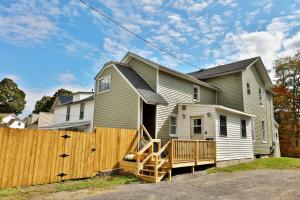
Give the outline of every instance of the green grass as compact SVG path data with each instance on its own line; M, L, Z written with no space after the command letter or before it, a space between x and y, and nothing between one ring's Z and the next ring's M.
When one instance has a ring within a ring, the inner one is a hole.
M71 180L59 183L48 184L44 185L38 185L34 186L22 187L8 189L0 190L0 200L25 200L30 199L34 197L44 196L53 193L65 191L76 191L80 190L85 189L89 190L91 192L99 190L107 189L112 187L118 185L133 183L139 180L132 176L111 176L113 177L97 178L86 179L78 180Z
M300 169L300 159L298 158L292 158L283 157L279 158L273 158L257 159L253 161L248 163L244 163L226 167L220 168L211 168L207 170L207 173L229 172L249 171L250 170L269 169L276 169L280 170L287 169Z

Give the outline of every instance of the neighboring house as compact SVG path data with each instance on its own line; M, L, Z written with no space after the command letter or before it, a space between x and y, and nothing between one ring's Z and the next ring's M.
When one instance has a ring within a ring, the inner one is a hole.
M54 115L53 113L45 112L41 112L38 114L32 114L28 117L26 119L26 128L36 129L40 129L39 128L52 125L54 122Z
M0 126L5 127L13 128L17 128L21 129L25 128L25 123L21 120L14 114L8 113L0 113Z
M267 71L260 57L256 57L254 58L248 59L232 63L194 72L189 74L196 78L203 81L216 86L221 90L217 95L218 104L242 111L256 116L254 119L253 135L254 145L254 154L258 156L266 156L271 154L280 155L279 141L278 136L278 125L274 119L272 90L272 83Z
M153 138L160 138L164 143L171 138L215 140L217 144L217 161L253 159L254 155L270 155L273 147L277 156L279 149L273 143L276 130L273 115L272 94L269 88L272 84L260 58L256 58L217 67L215 71L222 71L224 66L225 71L217 76L213 73L208 77L203 78L199 75L207 70L198 71L191 74L185 74L175 71L131 53L127 53L121 62L110 62L105 65L95 78L95 98L94 127L100 126L104 127L137 128L143 123ZM246 96L248 86L243 83L250 83L254 97ZM260 122L264 129L256 127ZM258 94L254 94L256 89Z
M78 92L73 94L74 95L69 97L65 96L58 96L55 101L52 107L50 112L53 113L53 125L40 127L42 129L72 130L92 132L93 128L92 122L93 124L94 101L94 92ZM45 120L40 122L44 122L45 124Z

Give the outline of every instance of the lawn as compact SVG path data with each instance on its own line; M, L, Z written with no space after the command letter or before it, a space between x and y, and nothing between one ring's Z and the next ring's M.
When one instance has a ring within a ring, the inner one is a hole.
M292 158L282 157L280 158L273 158L257 159L253 161L248 163L244 163L226 167L218 168L211 168L206 171L209 173L228 172L232 172L247 171L251 170L268 169L276 169L280 170L287 169L300 169L300 159L298 158Z
M44 196L49 194L64 191L75 191L84 189L88 189L91 192L110 188L114 186L119 185L133 183L139 180L132 176L111 176L113 177L97 178L86 179L78 180L69 180L64 182L58 183L49 184L15 188L0 190L0 200L25 200L30 199L36 197Z

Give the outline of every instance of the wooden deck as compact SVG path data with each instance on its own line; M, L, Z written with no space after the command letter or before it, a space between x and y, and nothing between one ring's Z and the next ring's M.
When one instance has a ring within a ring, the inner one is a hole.
M216 163L216 144L214 141L194 140L186 140L172 139L167 142L163 147L161 144L161 140L157 139L152 139L147 131L142 124L142 132L140 140L144 143L143 147L139 149L136 153L136 162L124 161L120 161L120 168L126 171L136 174L140 178L146 181L151 182L158 182L167 175L168 175L171 180L171 171L173 168L186 167L192 167L193 171L195 166L204 165L210 165ZM158 148L156 152L154 152L154 146L157 146Z

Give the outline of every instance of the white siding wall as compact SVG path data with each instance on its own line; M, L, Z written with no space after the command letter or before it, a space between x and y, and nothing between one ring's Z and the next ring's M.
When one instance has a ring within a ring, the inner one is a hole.
M90 120L91 122L92 123L93 121L94 102L95 101L87 101L85 103L84 118L81 120L79 120L80 110L80 103L75 104L71 104L70 119L68 122L77 122ZM67 105L65 106L56 107L54 110L54 124L65 123L67 122L66 119ZM91 125L89 129L91 132L92 127L93 127L91 123Z
M179 104L178 108L177 137L181 139L191 139L191 121L191 117L202 117L202 134L196 135L199 137L193 137L192 139L199 139L214 138L215 141L215 109L211 107L203 105L193 104ZM186 105L186 110L182 110L182 105ZM207 113L210 113L210 117L207 116Z
M216 131L217 161L224 161L229 160L240 159L253 158L253 150L251 130L252 128L251 122L251 118L237 115L232 113L226 112L217 111L216 116ZM219 118L220 115L225 115L227 118L227 137L221 136L220 137ZM242 119L246 119L247 138L241 138L241 129L240 120Z

